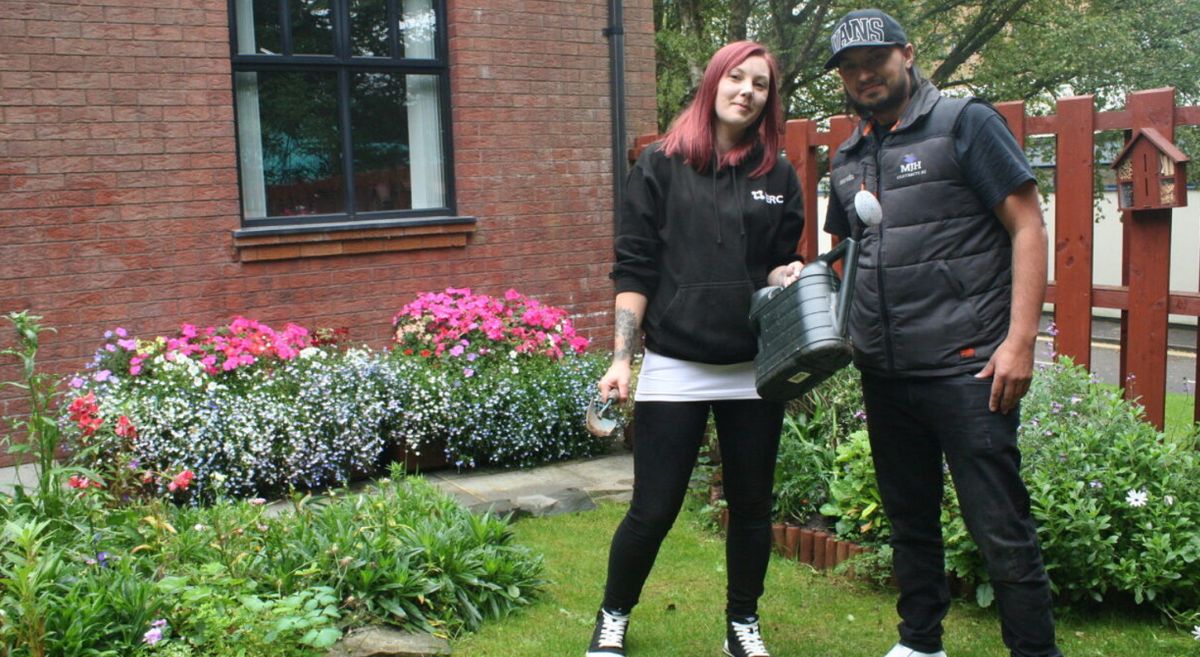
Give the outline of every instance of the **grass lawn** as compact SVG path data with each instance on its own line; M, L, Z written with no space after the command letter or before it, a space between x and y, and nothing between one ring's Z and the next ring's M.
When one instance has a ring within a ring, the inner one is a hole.
M1167 393L1165 402L1164 417L1164 428L1169 433L1178 434L1190 430L1194 427L1195 399L1194 395L1179 393Z
M540 602L511 618L486 624L482 631L454 642L454 654L475 657L582 657L590 637L594 615L601 598L609 540L626 507L607 503L597 511L539 519L523 519L514 525L518 540L545 555L547 577L551 582ZM760 605L766 642L776 657L880 657L895 641L894 593L840 577L825 575L797 563L775 558L768 573L767 592ZM695 516L685 511L668 537L633 618L628 639L629 657L719 657L723 638L723 539L700 528ZM1060 647L1068 657L1200 657L1200 643L1183 631L1163 625L1155 614L1138 610L1116 609L1102 611L1058 610ZM946 648L950 657L1003 657L1008 654L1001 642L994 609L980 609L972 603L956 602L946 622Z

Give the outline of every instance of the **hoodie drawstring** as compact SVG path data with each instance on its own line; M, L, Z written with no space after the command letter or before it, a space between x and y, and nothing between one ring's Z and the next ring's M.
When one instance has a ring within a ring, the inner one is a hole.
M712 195L714 211L713 215L715 223L717 239L717 244L723 244L723 234L721 226L720 207L717 191L717 165L714 161L711 180ZM732 165L731 172L733 190L738 204L739 220L739 235L744 238L746 233L744 200L739 189L737 170L739 165Z

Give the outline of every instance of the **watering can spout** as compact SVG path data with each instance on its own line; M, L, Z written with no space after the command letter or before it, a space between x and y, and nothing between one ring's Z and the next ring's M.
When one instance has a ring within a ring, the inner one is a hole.
M840 289L835 293L836 297L834 319L835 330L842 336L846 336L848 332L849 311L857 272L859 244L855 238L849 237L838 246L845 244L843 280ZM855 211L859 219L865 227L878 226L882 221L882 208L876 196L864 189L856 193L854 200Z

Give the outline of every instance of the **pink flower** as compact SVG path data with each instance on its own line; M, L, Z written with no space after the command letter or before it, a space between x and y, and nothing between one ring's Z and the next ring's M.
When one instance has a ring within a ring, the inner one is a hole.
M168 485L169 492L183 491L187 490L194 478L194 473L191 471L186 469L174 477L172 481Z
M115 431L119 437L127 438L132 440L137 438L137 430L128 417L122 414L118 419L118 422Z
M163 629L166 624L165 620L160 619L151 624L151 629L144 633L142 641L148 645L153 646L163 640Z

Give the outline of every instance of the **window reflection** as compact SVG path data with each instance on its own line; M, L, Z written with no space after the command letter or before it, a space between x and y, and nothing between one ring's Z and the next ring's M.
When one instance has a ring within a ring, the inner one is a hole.
M350 15L352 52L354 56L383 57L390 56L388 27L387 4L385 0L350 0Z
M333 54L334 39L333 18L330 6L330 0L289 0L292 38L292 54L329 55Z

